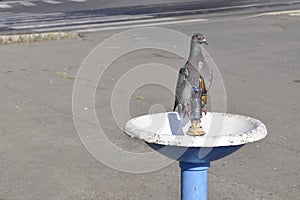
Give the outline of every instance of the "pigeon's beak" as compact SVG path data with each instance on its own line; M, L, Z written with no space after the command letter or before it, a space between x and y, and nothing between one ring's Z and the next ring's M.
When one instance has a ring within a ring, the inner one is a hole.
M203 39L202 42L203 43L207 45L208 45L208 43L206 39Z

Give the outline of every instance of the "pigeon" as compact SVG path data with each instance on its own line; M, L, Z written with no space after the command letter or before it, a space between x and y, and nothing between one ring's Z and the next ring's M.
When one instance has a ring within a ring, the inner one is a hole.
M203 34L199 33L195 33L191 39L190 52L189 57L185 65L180 68L176 88L175 97L175 101L173 110L174 112L178 106L178 112L181 117L185 117L186 115L190 116L190 110L189 110L191 95L192 87L200 87L202 90L202 94L206 97L202 99L202 105L204 106L206 103L206 98L207 89L210 85L212 81L212 70L208 66L202 54L201 47L202 43L203 44L209 45Z

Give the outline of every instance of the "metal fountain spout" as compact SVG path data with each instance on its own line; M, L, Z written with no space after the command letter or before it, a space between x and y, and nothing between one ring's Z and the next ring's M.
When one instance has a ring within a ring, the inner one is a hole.
M188 130L187 134L193 136L201 136L205 135L205 133L201 125L202 112L202 108L206 105L207 101L207 94L202 76L201 76L199 80L199 86L201 87L192 87L191 94L191 113L189 117L190 117L191 125Z
M190 126L188 131L187 134L193 136L201 136L205 135L205 133L201 125L202 111L202 89L199 87L193 87L191 93L191 112L190 116L191 126Z

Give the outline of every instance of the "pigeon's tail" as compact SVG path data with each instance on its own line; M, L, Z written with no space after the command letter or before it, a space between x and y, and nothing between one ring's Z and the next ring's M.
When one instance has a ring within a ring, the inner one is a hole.
M177 98L178 97L175 97L174 108L173 109L173 113L175 111L177 106L179 102Z

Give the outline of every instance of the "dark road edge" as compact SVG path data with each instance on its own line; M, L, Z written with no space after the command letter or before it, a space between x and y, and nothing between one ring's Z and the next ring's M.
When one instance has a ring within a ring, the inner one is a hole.
M208 14L213 13L243 10L259 8L269 9L272 8L287 6L291 7L295 5L299 5L300 1L278 2L268 3L245 4L241 4L242 2L238 1L224 2L226 1L214 3L212 1L202 2L195 1L193 2L176 3L170 4L148 5L127 7L98 9L69 12L64 13L71 16L78 15L91 15L100 16L131 15L151 15L157 17L165 17L180 16L198 14Z

